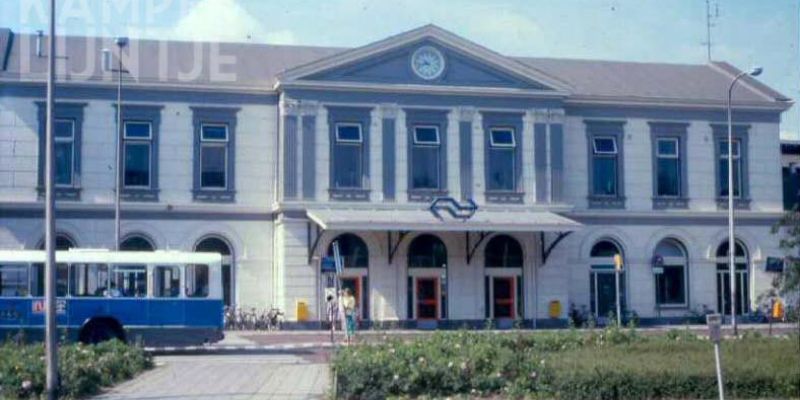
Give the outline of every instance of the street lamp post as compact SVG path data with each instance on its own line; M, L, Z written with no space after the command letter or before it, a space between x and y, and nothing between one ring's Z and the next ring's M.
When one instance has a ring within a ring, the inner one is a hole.
M47 98L46 117L45 158L45 246L46 253L45 264L45 310L46 314L45 323L46 382L46 396L48 400L55 400L58 396L58 355L56 329L56 266L55 233L54 153L55 76L55 61L56 57L55 34L55 0L50 0L48 59Z
M103 49L103 56L104 70L117 73L117 96L116 119L115 158L115 165L114 170L115 176L114 225L115 230L114 241L115 239L114 249L118 251L120 247L121 219L121 205L122 172L121 163L123 148L122 102L122 74L129 72L123 69L121 60L122 50L127 44L128 40L124 37L119 37L115 39L115 43L118 49L117 60L117 68L112 68L111 54L108 49Z
M734 228L734 186L733 163L733 144L732 111L732 92L736 83L745 75L756 76L760 75L763 70L761 67L755 67L751 71L738 73L729 86L727 100L727 121L728 125L727 148L728 174L728 185L727 189L728 203L728 215L729 235L728 242L730 298L731 323L734 335L738 335L738 330L736 320L736 311L735 306L737 293L736 288L735 263L735 250L736 246ZM740 186L740 195L742 189Z

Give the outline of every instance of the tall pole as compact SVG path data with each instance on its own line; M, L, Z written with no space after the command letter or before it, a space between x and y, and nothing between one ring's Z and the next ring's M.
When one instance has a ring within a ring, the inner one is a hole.
M727 192L728 198L728 221L729 235L728 242L730 298L731 325L735 336L738 335L738 330L736 318L736 310L735 306L737 293L736 289L735 268L735 251L736 247L734 227L734 194L733 153L732 111L732 91L737 81L748 73L740 72L731 83L728 91L727 104L727 113L728 133L727 137L728 169L728 188Z
M120 251L121 233L121 210L122 170L121 163L122 159L123 143L122 108L122 76L123 72L121 59L122 53L122 49L125 44L124 38L118 38L116 42L118 50L117 61L117 102L116 129L115 172L115 199L114 203L115 219L115 242L114 249Z
M45 247L46 254L45 263L45 302L46 324L45 334L46 344L45 348L46 356L46 392L48 400L55 400L58 395L58 354L56 332L56 298L55 287L56 283L55 244L55 214L54 171L54 130L55 86L55 60L56 56L55 35L55 0L50 0L49 40L48 47L48 63L46 129L45 162Z

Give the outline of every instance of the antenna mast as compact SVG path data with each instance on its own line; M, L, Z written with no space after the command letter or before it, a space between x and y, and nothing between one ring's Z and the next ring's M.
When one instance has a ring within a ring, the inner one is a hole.
M710 63L712 61L712 57L711 53L712 43L711 29L714 25L711 19L715 19L719 17L719 7L718 3L714 3L714 13L712 16L711 7L711 0L705 0L706 4L706 32L707 36L706 41L702 43L706 46L707 52L707 59Z

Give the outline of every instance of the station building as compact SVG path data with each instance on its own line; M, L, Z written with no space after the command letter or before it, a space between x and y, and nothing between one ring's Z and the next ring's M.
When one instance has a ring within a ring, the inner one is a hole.
M725 62L691 65L506 56L430 24L355 49L254 44L132 40L120 51L111 38L67 37L57 39L56 171L59 247L113 247L114 156L117 76L101 67L102 49L109 48L128 72L122 77L123 158L122 249L170 249L224 253L226 303L243 308L279 306L297 326L312 326L324 316L323 290L327 283L320 269L336 240L344 259L343 283L356 292L362 321L416 327L462 326L492 319L504 324L517 319L530 326L563 325L571 310L603 319L615 308L614 255L622 255L621 302L626 314L643 320L681 321L704 312L728 310L727 159L733 156L735 172L737 314L751 314L758 294L769 287L773 273L764 269L767 257L780 257L779 238L769 232L783 210L779 127L782 113L792 105L789 99L751 77L744 77L733 92L734 152L727 154L725 105L728 86L740 70ZM27 249L40 247L43 236L43 143L47 37L0 30L0 249Z

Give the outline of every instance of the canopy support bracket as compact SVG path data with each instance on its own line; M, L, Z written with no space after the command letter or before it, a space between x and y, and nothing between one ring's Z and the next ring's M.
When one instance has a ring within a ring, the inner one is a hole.
M491 233L487 231L480 231L478 241L471 247L470 240L470 231L465 231L466 237L466 253L467 255L466 260L468 265L470 264L473 257L477 249L480 245Z
M408 235L409 231L399 231L398 236L396 242L393 242L393 236L392 231L387 231L387 238L388 258L388 262L391 266L395 255L398 249L400 244L404 238Z
M558 234L554 241L548 246L546 246L545 239L545 232L540 232L540 241L541 247L542 261L541 265L544 266L546 263L549 256L555 248L561 241L572 233L572 231L568 231L564 232L558 232Z
M322 236L325 231L321 229L319 225L310 220L308 221L307 228L307 235L308 257L308 264L311 265L313 257L319 245L320 240ZM315 235L312 243L312 223L314 225Z

